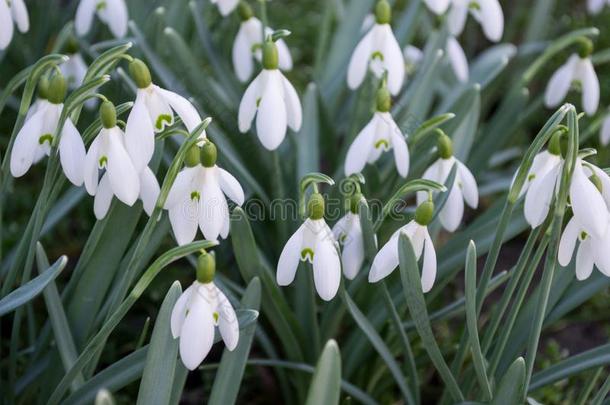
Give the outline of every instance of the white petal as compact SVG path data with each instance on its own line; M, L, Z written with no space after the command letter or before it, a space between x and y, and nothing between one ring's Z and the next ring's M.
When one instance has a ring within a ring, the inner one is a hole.
M597 14L601 11L605 4L606 0L588 0L587 2L587 6L589 13L593 14Z
M110 183L113 191L117 198L127 205L131 206L137 201L140 191L140 185L138 173L133 164L129 155L125 149L121 137L124 136L121 130L116 127L108 131L108 159L106 167Z
M40 109L28 120L25 123L16 136L11 152L10 170L13 177L18 177L22 176L28 171L32 164L39 144L39 139L42 135L42 128L46 109Z
M579 59L576 55L572 55L565 64L560 67L552 76L547 86L545 93L545 105L548 107L554 107L560 104L565 98L569 90L573 78L575 65Z
M91 195L95 195L97 188L99 179L98 166L98 158L102 134L99 134L94 140L91 144L85 158L84 169L84 181L87 192Z
M198 174L201 169L201 166L197 166L192 168L185 168L178 173L171 187L164 205L164 209L168 209L177 204L182 203L184 198L190 196L193 186L194 177Z
M251 128L252 122L257 111L257 106L261 91L260 87L263 81L262 78L267 73L263 70L251 83L246 90L240 103L238 115L238 124L240 132L245 133Z
M558 249L558 263L563 267L567 267L571 260L579 233L580 233L580 226L574 217L568 222L568 223L563 231Z
M524 214L527 221L533 229L541 224L547 216L549 211L554 192L556 181L560 171L560 166L558 165L546 174L547 175L537 177L534 179L529 188L526 195L524 207Z
M227 348L231 351L235 349L238 343L239 337L239 323L234 309L227 297L216 287L218 295L218 310L219 316L218 325L221 336Z
M234 176L227 171L221 168L217 168L219 176L219 184L224 194L238 205L240 206L243 205L245 198L243 189L240 184L235 178Z
M143 204L143 208L149 217L152 213L160 193L160 187L157 180L155 175L149 167L146 167L140 174L140 193L139 197Z
M390 135L394 154L395 163L399 174L403 178L407 177L409 171L410 161L409 153L407 145L405 138L400 129L393 120L392 120L389 126L391 133Z
M338 220L337 223L333 226L332 230L334 238L338 241L350 231L352 225L351 214L350 212Z
M148 88L140 90L139 91L142 95L155 132L161 132L168 126L173 125L174 121L174 114L169 104L166 100L161 91L162 89L158 86L151 84Z
M219 1L215 1L221 14L224 16L226 16L232 12L237 6L239 2L239 0L217 0Z
M446 13L445 12L449 6L450 2L450 0L425 0L425 2L429 9L436 14L440 15L444 13Z
M608 209L602 196L592 182L588 179L583 170L581 163L577 160L571 181L570 190L570 199L574 215L578 221L587 232L600 239L605 233L609 217Z
M127 8L124 0L105 0L105 8L98 10L98 14L101 20L108 25L109 29L116 38L121 38L125 36L127 32L128 14Z
M81 0L76 11L75 20L75 26L76 32L79 36L83 36L89 32L95 13L97 4L97 0Z
M346 177L353 174L362 172L366 164L368 155L374 146L376 122L377 119L375 115L372 120L363 128L353 141L348 150L345 160L345 173Z
M198 199L192 200L189 195L183 198L182 202L175 205L169 210L169 217L173 232L178 245L184 245L192 242L195 238L198 229L199 209L199 203Z
M101 220L105 217L111 204L113 196L113 192L110 183L109 179L108 174L104 174L100 180L94 200L94 212L96 219Z
M144 101L145 96L142 90L138 90L135 102L127 120L125 131L125 146L128 153L132 160L133 164L137 171L142 171L149 163L154 153L155 145L155 138L153 124Z
M461 187L463 196L465 201L471 208L476 209L478 206L479 197L477 184L475 178L467 167L461 162L456 160L459 186Z
M407 45L403 50L403 54L405 58L405 60L408 64L417 65L423 58L423 53L420 49L416 47L411 45Z
M294 279L299 262L301 258L301 252L303 241L303 234L304 230L307 225L305 221L290 238L287 242L282 251L279 259L276 277L278 285L285 286L291 284Z
M282 142L286 134L287 124L287 111L284 103L281 86L281 77L274 75L270 75L266 86L263 90L256 120L256 124L257 134L264 147L269 150L275 150ZM279 73L279 70L272 73Z
M399 263L398 252L398 238L399 234L397 231L384 246L378 252L373 261L368 278L369 282L374 283L379 281L392 273Z
M442 159L439 158L426 169L422 176L422 179L434 181L443 184L446 180L440 178L441 174L441 167ZM416 193L416 201L417 205L419 205L428 199L428 193L425 191L420 191Z
M69 117L65 122L62 132L59 147L60 161L64 172L66 176L74 185L79 186L83 185L84 175L84 166L86 154L85 147L80 134Z
M363 264L364 260L364 250L362 230L358 217L356 216L352 221L352 225L349 232L346 236L343 242L342 261L344 275L351 280L355 278Z
M214 338L214 319L211 309L206 301L196 293L195 293L183 323L180 333L180 341L179 346L180 356L184 364L189 370L193 370L198 367L208 354L212 346Z
M443 226L447 231L452 232L458 228L462 220L464 209L464 200L459 186L456 183L451 189L449 196L443 208L440 213L440 220Z
M372 52L372 42L376 25L364 36L356 47L351 57L348 68L347 78L347 82L350 89L354 89L358 88L364 79L368 68L369 62Z
M287 118L287 122L290 128L294 131L299 131L301 127L302 123L302 108L300 100L296 91L290 82L281 74L282 86L283 84L284 97L286 108Z
M278 54L279 68L284 71L290 71L293 67L293 63L291 55L288 47L286 43L283 39L281 39L275 42L278 50Z
M173 338L178 338L180 335L184 320L186 316L187 312L187 304L188 304L192 294L195 290L195 284L193 284L185 290L180 296L174 305L171 315L170 322L170 326Z
M468 81L469 74L469 70L468 63L466 56L460 44L454 37L450 36L447 41L447 51L448 57L454 72L459 81L464 82Z
M388 72L388 89L392 95L396 95L401 91L405 76L405 66L401 48L397 41L389 24L381 25L385 31L385 45L383 50L384 64Z
M331 231L326 226L324 231L318 234L318 240L314 252L313 266L314 278L314 283L319 296L326 301L330 301L336 294L340 285L341 273L341 263Z
M463 2L455 2L449 11L447 24L450 32L452 36L457 36L461 34L464 28L468 14L468 5Z
M586 241L580 244L576 257L576 262L575 266L576 274L577 279L581 281L587 279L591 275L594 265L594 257L593 252L591 248L591 244Z
M498 42L502 37L504 26L504 18L502 8L497 0L485 0L480 2L480 22L487 38L494 42Z
M600 133L600 142L603 146L607 146L610 142L610 116L609 116L604 119Z
M232 59L236 75L241 82L246 82L251 76L254 69L254 65L252 53L252 45L247 35L247 26L245 26L251 19L242 23L234 41L232 52Z
M185 98L175 93L159 88L160 93L169 104L171 107L181 119L189 132L191 132L202 122L200 115L192 104Z
M422 276L422 280L421 278L423 292L425 293L429 292L432 288L436 277L437 267L437 263L435 249L432 241L429 235L426 230L425 239L425 244L423 253L424 255L423 259Z
M591 61L588 57L587 59L582 60L579 71L581 72L582 91L583 105L584 110L589 116L594 115L598 108L600 96L600 86L598 78Z
M27 9L23 0L11 0L11 9L13 18L20 32L23 33L27 32L29 29L29 17Z
M225 222L225 218L229 215L228 210L227 202L225 197L221 190L217 180L210 176L211 173L207 173L206 179L203 184L200 203L200 208L199 225L206 240L217 240L223 227Z
M7 48L10 43L12 39L14 28L10 9L5 0L0 3L0 50Z

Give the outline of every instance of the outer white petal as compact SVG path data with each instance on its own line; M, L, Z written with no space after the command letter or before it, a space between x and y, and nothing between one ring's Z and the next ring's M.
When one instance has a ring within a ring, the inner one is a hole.
M603 170L596 166L590 165L593 170L594 174L598 177L601 182L601 192L604 199L609 210L610 210L610 176Z
M577 161L572 177L570 187L570 199L574 215L578 221L587 232L598 238L602 238L606 231L609 216L608 209L602 196L594 185L585 174L580 161Z
M532 228L539 226L544 221L548 214L553 196L557 177L561 168L558 164L550 171L546 175L535 178L528 189L525 200L524 213L526 219Z
M480 23L487 38L494 42L498 42L502 37L504 26L504 17L503 12L498 0L485 0L479 2L480 6Z
M565 98L569 90L574 77L574 72L575 66L578 61L578 56L572 55L565 64L560 67L552 76L547 86L545 93L545 105L548 107L554 107L560 104Z
M102 136L101 132L94 140L91 144L85 158L84 171L84 182L87 192L91 195L95 195L97 188L99 179L98 166L98 158L99 152Z
M124 136L121 130L116 127L108 131L108 159L106 167L110 183L113 191L117 198L127 205L131 206L137 201L140 191L140 183L138 173L133 164L129 155L125 149L121 137Z
M191 132L202 122L201 117L193 105L185 98L173 92L159 88L158 90L163 97L169 104L171 107L182 120L188 131Z
M196 288L196 284L192 284L182 293L174 305L171 315L170 324L171 331L174 338L178 338L180 335L184 320L187 314L187 306L192 294Z
M526 180L520 192L519 199L523 196L529 188L530 184L538 177L546 175L552 168L555 164L557 156L552 154L545 150L534 157L532 164L528 172ZM519 171L516 171L511 184L512 188L515 178Z
M381 29L385 30L385 42L383 50L384 64L388 72L388 89L392 95L397 95L401 91L405 76L405 65L401 49L399 44L395 37L391 27L389 24L383 24Z
M442 159L439 158L426 169L422 176L422 179L434 181L440 183L444 183L446 179L441 178L442 174ZM419 205L428 199L428 193L424 191L420 191L416 193L416 199L417 205Z
M198 174L201 169L201 166L197 166L192 168L186 168L179 172L171 187L164 205L164 209L168 209L182 202L185 197L190 198L190 194L193 189L193 185L194 177Z
M11 10L13 18L18 29L22 33L26 33L29 29L29 18L28 11L25 4L23 0L11 0Z
M331 231L326 225L326 230L318 234L318 240L316 244L313 262L314 282L318 294L323 300L328 301L335 297L339 287L341 276L341 263Z
M249 22L243 22L240 27L233 44L232 51L232 56L233 64L236 75L241 82L246 82L251 76L254 69L254 65L252 53L252 45L247 35L247 26L244 25Z
M140 192L139 197L143 204L143 207L148 216L151 216L160 193L160 187L155 175L149 167L145 167L140 174Z
M5 0L0 3L0 50L7 48L10 43L12 39L14 29L12 20L11 11Z
M101 179L94 199L94 212L96 219L100 220L105 217L111 204L113 196L113 192L109 180L108 175L104 174Z
M474 177L468 168L461 162L456 160L459 186L462 190L462 193L465 201L471 208L476 209L478 206L479 197L478 188L476 181Z
M189 195L183 198L182 202L172 206L169 210L169 217L173 232L178 245L184 245L193 241L197 233L199 214L199 201L191 199Z
M607 146L610 142L610 116L609 116L604 119L600 133L600 141L603 146Z
M378 118L376 114L356 137L350 146L347 153L345 161L345 175L348 176L352 174L359 173L363 170L366 164L369 153L374 147L376 122Z
M238 205L240 206L243 205L245 198L243 189L240 184L234 176L227 171L221 168L217 168L218 173L219 177L219 183L220 187L224 194Z
M350 212L337 221L337 223L333 226L332 230L334 238L338 241L350 231L350 227L352 226L352 222Z
M237 6L239 2L239 0L218 0L213 2L216 3L220 12L223 16L226 16L232 12Z
M217 180L212 175L213 173L206 173L206 178L204 182L201 194L199 220L199 225L206 240L217 240L224 225L226 217L229 216L227 202L225 197L221 190Z
M465 54L461 46L457 40L453 36L449 36L447 40L447 52L450 63L455 74L459 81L463 82L467 82L469 77L469 71L468 62Z
M379 281L392 273L399 263L398 252L398 238L399 234L397 231L383 247L382 247L374 258L368 278L369 282L374 283Z
M212 346L214 337L214 320L211 308L207 302L195 292L192 300L184 320L180 334L179 350L182 361L189 370L193 370L198 367L208 354Z
M343 272L346 277L351 280L355 278L363 264L364 258L364 251L363 238L361 226L358 216L355 213L351 221L351 226L346 236L343 247L342 256Z
M444 228L450 232L455 231L459 226L463 217L464 207L464 200L459 186L456 183L451 189L449 196L443 208L440 213L440 220Z
M391 132L390 136L392 145L394 152L394 157L397 170L401 177L405 178L408 175L410 163L410 160L408 148L405 138L400 129L392 119L389 126Z
M294 131L299 131L301 127L302 123L302 108L300 100L296 91L292 85L284 76L280 74L281 79L283 87L284 96L286 108L287 116L287 122L290 128Z
M585 241L580 244L576 257L576 262L575 267L576 275L577 279L581 281L587 279L591 275L594 265L594 252L592 251L592 247L589 241Z
M425 293L429 292L432 288L436 277L437 267L436 252L432 241L426 229L425 231L425 238L423 255L422 280L421 278L423 292Z
M600 96L600 86L598 78L590 58L581 60L579 71L581 75L580 79L582 83L582 92L583 106L584 110L589 116L594 115L598 108Z
M105 0L106 4L105 8L98 11L98 14L101 20L108 25L109 29L116 38L121 38L125 36L127 32L128 15L128 11L124 0Z
M260 88L264 81L264 77L267 73L264 69L250 84L246 90L241 100L238 115L238 124L240 132L245 133L250 129L258 108L257 105L261 92Z
M263 90L256 120L256 124L257 134L264 147L269 150L275 150L283 141L286 134L287 124L287 113L286 106L283 99L282 83L279 71L270 71L268 81L266 86Z
M76 32L79 36L83 36L89 32L96 10L97 0L81 0L76 11L75 20L75 26Z
M349 63L347 77L347 82L350 89L357 89L365 78L373 48L373 39L377 25L376 25L364 36L356 47L353 53Z
M39 139L42 134L43 121L46 113L46 109L39 109L30 119L26 121L24 125L18 133L15 140L11 151L10 170L13 177L18 177L22 176L28 171L32 164L39 144Z
M223 292L215 286L218 296L218 310L219 318L218 323L219 331L226 346L231 351L235 349L239 340L239 325L237 316L233 307Z
M153 124L144 101L145 96L142 90L138 90L135 102L127 120L125 131L125 147L131 158L134 166L138 172L143 170L149 163L154 153L155 145L155 138Z
M468 5L463 1L455 1L448 13L447 22L449 30L452 36L457 36L461 34L464 28L468 14Z
M571 261L578 236L581 230L580 226L574 217L570 219L562 234L558 250L558 261L561 266L566 267Z
M290 71L293 67L293 63L291 55L288 47L286 43L283 39L281 39L275 42L278 50L278 54L279 68L284 71Z
M86 155L85 147L80 134L69 117L65 122L61 135L59 147L60 161L64 172L66 176L74 185L79 186L83 185L84 175L84 166Z
M587 3L587 8L590 14L597 14L601 11L604 6L606 2L606 0L588 0Z
M286 286L292 283L296 274L296 271L301 258L301 253L303 241L303 234L304 230L307 225L307 221L297 229L297 230L288 240L281 253L278 264L276 279L279 286Z
M446 13L445 12L449 6L450 2L450 0L425 0L425 2L429 9L436 14L440 15L444 13Z

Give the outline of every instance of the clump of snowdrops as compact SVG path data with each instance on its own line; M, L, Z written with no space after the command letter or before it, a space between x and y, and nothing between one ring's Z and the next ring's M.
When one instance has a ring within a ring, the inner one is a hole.
M4 403L106 403L177 404L184 394L218 405L257 395L289 403L482 403L505 404L536 403L556 383L580 384L578 402L601 403L610 389L610 378L602 383L610 346L603 345L543 367L535 360L544 349L545 331L609 285L610 267L610 178L596 152L610 141L610 120L600 105L604 98L596 68L610 60L608 51L595 49L601 31L594 27L572 31L555 21L549 1L501 3L497 0L360 0L319 2L247 0L136 1L110 0L50 1L0 0L1 125L0 225L24 217L16 233L4 227L0 261L1 393ZM70 251L54 239L61 225L77 222L80 215L90 227L70 233ZM603 1L591 1L572 12L605 15ZM272 394L265 393L255 368L269 372ZM509 243L513 253L508 260L500 253ZM527 19L514 17L526 9Z

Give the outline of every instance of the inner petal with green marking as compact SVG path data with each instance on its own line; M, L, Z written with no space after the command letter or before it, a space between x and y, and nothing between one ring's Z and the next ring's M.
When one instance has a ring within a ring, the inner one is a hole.
M168 124L169 126L172 122L172 116L168 114L160 114L157 118L155 123L155 127L160 130L164 128L164 122Z
M314 258L314 251L310 248L304 248L301 252L301 260L304 261L308 261L312 263Z
M40 145L42 145L46 142L48 142L50 146L51 145L53 140L53 136L50 134L48 133L41 136L38 141Z
M376 149L380 149L380 148L386 151L390 149L390 145L388 141L385 139L380 139L375 142L374 146Z

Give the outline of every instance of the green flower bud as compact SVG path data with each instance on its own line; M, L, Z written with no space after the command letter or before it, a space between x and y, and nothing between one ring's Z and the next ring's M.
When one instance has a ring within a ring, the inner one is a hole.
M67 40L64 46L64 52L70 55L76 54L79 51L80 47L78 42L76 38L74 36L70 36Z
M350 210L353 214L357 214L359 213L360 203L363 197L361 193L356 193L350 197Z
M200 153L201 162L204 167L208 168L212 167L216 164L217 158L217 149L214 143L207 141L201 149L201 155Z
M561 131L556 131L552 137L551 138L548 145L548 152L554 155L560 156L561 154L561 139L563 135L563 131L559 130Z
M212 282L214 278L215 274L215 259L213 255L206 252L203 252L199 257L197 261L196 276L198 282L205 284Z
M49 81L47 77L46 76L42 76L39 81L38 86L38 97L42 99L48 99L49 91Z
M61 73L57 73L52 76L49 82L48 91L48 99L50 103L57 104L61 104L65 100L67 89L67 84L64 77Z
M134 59L129 65L129 71L131 76L134 80L138 88L143 89L148 88L152 83L150 71L145 63L139 59Z
M391 95L389 91L385 85L377 91L376 100L377 111L382 112L388 112L391 110L392 102Z
M415 214L415 221L419 224L423 226L427 226L432 220L434 212L434 203L431 201L425 201L417 207Z
M313 193L310 198L308 202L308 210L309 218L314 220L318 220L324 218L325 204L324 199L322 195L318 193Z
M253 11L249 4L245 1L240 1L238 8L238 13L242 21L246 21L253 17Z
M437 143L438 150L439 156L443 159L450 159L453 155L453 151L452 140L444 133L439 136Z
M592 53L594 48L593 43L590 39L586 38L582 38L580 42L578 43L580 44L579 53L580 58L585 58L589 57Z
M200 148L196 145L192 145L186 153L184 162L187 167L193 167L197 166L200 162Z
M375 11L375 15L377 24L389 24L391 21L391 7L387 0L379 0L376 5Z
M104 128L109 129L115 127L117 122L116 110L114 104L107 100L101 103L100 110L100 116L102 124Z
M264 69L270 70L274 70L278 68L279 63L279 59L277 47L275 43L271 41L265 41L262 47L262 62Z

